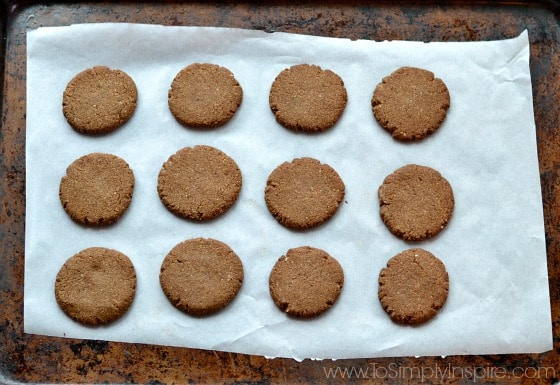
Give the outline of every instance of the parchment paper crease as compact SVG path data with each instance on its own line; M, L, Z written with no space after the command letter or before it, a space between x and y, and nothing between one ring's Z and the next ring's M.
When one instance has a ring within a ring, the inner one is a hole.
M231 29L122 24L90 24L32 30L28 32L26 166L26 235L24 312L25 332L47 335L171 345L294 358L356 358L360 357L540 352L552 349L552 339L543 220L531 88L528 33L503 41L462 43L372 42ZM122 319L107 327L84 327L67 318L54 301L54 279L64 260L90 245L114 248L128 255L137 269L138 285L134 304ZM205 318L193 318L173 308L159 287L159 264L175 244L192 237L213 237L229 244L244 262L245 280L237 298L221 313ZM238 202L225 216L208 223L192 223L174 216L163 207L156 192L157 175L163 162L179 148L200 144L214 145L235 159L243 173L243 188ZM379 219L377 189L387 174L409 162L437 168L454 187L456 206L450 225L435 239L415 244L406 243L392 236ZM292 232L279 225L266 210L263 192L268 175L279 163L303 156L312 156L336 168L346 185L346 198L338 213L325 225L307 232ZM416 66L431 70L449 86L452 106L440 130L422 142L411 144L398 143L375 122L369 105L375 84L400 66ZM123 218L110 228L90 229L76 225L64 212L58 198L59 181L71 161L89 152L111 152L127 160L136 175L133 202ZM391 256L414 245L429 249L445 263L451 280L448 301L435 319L419 327L404 327L392 323L377 301L377 276ZM341 75L349 95L347 108L336 126L321 135L294 134L277 124L268 105L268 91L273 80L282 69L297 63L314 63ZM338 259L345 271L345 284L336 306L319 318L305 321L288 318L275 307L268 293L268 275L276 260L290 248L304 245L322 248ZM96 64L124 70L136 81L140 97L133 119L109 136L89 137L75 133L62 116L61 101L67 82L77 73ZM208 131L192 131L178 124L167 110L167 90L178 70L193 62L210 62L229 67L244 89L244 100L234 119L222 128Z

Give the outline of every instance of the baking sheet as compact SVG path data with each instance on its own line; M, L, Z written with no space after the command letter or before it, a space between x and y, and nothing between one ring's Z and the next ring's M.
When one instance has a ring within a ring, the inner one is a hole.
M527 32L514 39L493 42L459 43L374 42L230 29L121 24L91 24L33 30L28 33L28 73L26 159L26 251L24 315L25 333L182 346L293 358L348 358L411 355L435 355L540 352L552 348L543 220L532 105ZM159 266L168 251L179 241L198 236L217 238L229 244L244 262L245 282L236 300L220 314L204 318L192 318L171 307L158 285ZM113 247L130 256L138 272L138 291L132 307L122 319L108 327L88 328L74 323L61 312L54 299L54 277L66 258L89 246ZM180 147L209 143L234 157L244 176L240 201L224 216L207 224L192 223L175 217L164 208L156 193L157 174L162 163ZM447 229L434 239L414 245L392 237L379 219L376 191L385 176L406 163L424 164L439 169L454 187L456 202L454 216ZM371 92L380 79L404 64L433 70L450 88L452 105L445 123L435 135L415 145L398 143L377 125L370 110ZM299 156L312 156L335 167L347 186L345 202L335 217L322 227L306 232L292 232L282 227L269 215L262 196L267 176L276 165ZM69 162L92 151L113 152L128 161L136 175L133 203L120 223L105 229L86 229L71 222L58 202L58 184ZM339 124L321 135L298 135L278 126L268 106L268 90L275 76L284 68L305 61L336 71L345 81L350 100ZM377 301L377 274L391 256L411 246L425 247L445 262L450 276L450 296L436 319L416 328L392 324ZM335 307L317 319L303 321L289 318L277 310L268 295L268 274L275 262L287 249L303 245L323 248L339 260L345 271L345 287ZM139 91L139 104L131 121L112 135L95 138L78 135L66 123L61 111L62 92L68 81L80 70L100 64L125 70L136 81ZM167 90L176 72L191 62L211 62L229 67L244 88L244 102L231 123L213 131L192 131L177 124L167 109Z

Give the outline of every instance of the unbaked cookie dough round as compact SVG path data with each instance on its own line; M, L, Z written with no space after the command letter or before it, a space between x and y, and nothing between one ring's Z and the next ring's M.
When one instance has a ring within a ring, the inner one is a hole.
M344 283L344 272L338 261L323 250L307 246L289 249L286 254L278 259L269 276L269 288L272 299L279 309L291 316L305 318L318 316L333 306L340 294Z
M96 66L79 73L69 82L64 92L62 105L63 113L68 122L76 131L86 134L104 134L114 131L128 121L132 116L137 104L138 93L135 82L128 74L118 69L113 70L104 66Z
M132 303L136 292L136 274L133 264L127 256L116 250L100 247L92 247L83 250L71 257L63 265L56 276L55 287L55 294L56 300L62 310L71 318L85 325L99 325L111 323L122 316L128 310Z
M174 117L183 125L195 128L212 128L224 125L232 118L242 102L243 93L240 85L230 70L224 67L208 63L194 63L182 69L175 77L168 93L168 102L169 108Z
M342 78L331 70L323 70L320 66L305 64L298 64L281 71L272 84L269 95L269 104L278 122L285 127L297 131L313 133L325 131L333 126L340 118L347 104L347 92Z
M69 165L66 171L66 175L62 177L59 188L59 197L62 205L67 214L74 220L79 223L92 226L101 226L113 224L121 218L131 203L134 187L134 175L126 161L116 155L101 153L92 153L80 157Z
M202 316L217 312L225 307L235 298L241 287L244 275L242 262L235 252L226 244L215 239L193 238L178 244L166 256L161 266L160 275L160 283L163 291L172 304L179 309L191 315Z
M292 162L284 162L271 172L268 178L265 190L265 201L268 209L278 222L288 228L299 230L303 230L320 225L332 217L337 211L345 193L345 185L337 172L330 166L312 158L295 158Z
M383 79L375 88L371 102L373 113L380 125L389 132L395 139L403 141L415 141L423 139L438 129L444 121L450 106L450 96L446 85L441 79L435 78L432 72L424 69L412 67L402 67Z
M379 275L378 297L384 309L393 321L404 324L414 325L423 323L435 317L446 301L449 289L449 278L443 262L426 250L418 248L412 248L404 251L391 258L388 262L386 267L382 269Z
M204 145L199 145L192 147L186 147L179 150L164 163L159 173L157 189L160 198L165 207L177 215L191 220L200 221L212 219L221 215L230 209L237 200L242 186L242 177L241 172L234 160L223 152L213 147Z
M454 207L454 195L450 183L436 170L422 165L409 164L398 169L385 178L378 191L381 218L391 232L406 241L421 241L432 237L441 232L447 225L452 215Z

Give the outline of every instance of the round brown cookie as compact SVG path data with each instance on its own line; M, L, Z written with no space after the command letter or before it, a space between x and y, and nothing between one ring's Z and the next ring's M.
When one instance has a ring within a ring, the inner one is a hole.
M241 87L231 71L226 68L214 64L204 63L194 63L181 70L174 79L168 94L168 104L171 112L180 124L196 128L213 128L223 125L231 119L241 104L243 93Z
M345 185L336 171L330 165L322 164L316 159L305 157L295 159L291 162L285 162L277 167L269 176L265 190L265 201L269 211L281 224L291 229L302 230L314 227L326 221L336 213L345 193Z
M391 133L394 138L403 141L421 140L438 129L446 117L450 102L450 95L444 82L440 78L435 78L433 73L423 69L411 67L402 67L383 79L376 87L371 102L374 116L382 127Z
M199 221L212 219L224 213L231 208L239 196L242 184L242 175L235 161L220 150L206 145L198 145L193 147L186 147L178 151L163 164L158 177L158 193L162 202L171 212L188 219Z
M63 94L63 113L68 122L76 131L87 134L101 134L113 131L128 121L136 108L138 92L135 83L129 75L120 70L113 70L104 66L97 66L78 73L68 84Z
M343 286L344 278L343 270L337 260L321 249L305 246L288 250L286 254L278 259L271 272L269 279L269 286L271 297L279 309L292 316L305 318L317 316L330 308L338 298Z
M285 127L296 131L313 132L319 132L327 130L337 122L344 111L347 101L347 91L341 78L335 73L329 70L324 70L315 65L299 64L283 70L276 78L271 87L269 97L269 104L278 122Z
M99 226L112 224L120 219L129 206L132 199L134 184L134 175L128 164L122 159L112 154L92 153L79 158L69 165L66 171L66 175L61 178L59 193L60 200L64 209L71 218L81 224Z
M194 238L183 242L175 246L165 258L161 266L160 283L163 291L173 305L179 309L189 314L199 316L215 313L228 305L236 296L241 287L244 276L242 262L232 249L224 243L213 239Z
M129 309L135 295L136 285L136 274L133 264L127 256L118 251L100 247L91 247L83 250L73 256L66 261L57 274L55 285L55 294L56 300L63 311L71 318L83 324L90 325L107 324L119 318Z
M381 270L379 276L378 297L384 309L394 322L413 325L423 323L434 317L447 300L449 285L448 274L443 263L431 253L423 249L415 248L401 252L389 260L386 267Z
M398 169L386 177L378 191L380 206L380 214L383 221L393 234L407 241L420 241L434 236L444 229L451 217L454 207L454 197L452 188L448 181L437 171L428 167L413 164L409 164Z

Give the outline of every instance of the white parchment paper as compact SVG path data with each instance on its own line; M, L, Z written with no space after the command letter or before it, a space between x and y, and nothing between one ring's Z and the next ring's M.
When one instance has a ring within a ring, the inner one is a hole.
M39 29L28 32L26 161L27 183L24 323L26 333L180 346L295 358L349 358L412 355L436 355L541 352L553 348L542 209L533 112L527 31L510 40L466 43L372 42L231 29L122 24L89 24ZM192 237L211 237L230 244L243 261L246 277L238 296L223 312L204 318L193 318L173 308L159 287L159 264L175 244ZM137 295L127 315L107 327L85 327L67 318L54 299L54 278L65 260L80 250L92 246L112 247L130 256L138 273ZM233 157L244 174L240 199L227 214L210 223L193 223L176 217L165 209L157 196L157 175L163 162L179 148L200 144L213 145ZM436 238L420 243L406 243L391 235L379 218L377 189L387 174L410 162L437 168L453 186L457 206L448 227ZM305 232L293 232L279 225L266 210L263 192L268 175L279 163L303 156L312 156L336 168L346 185L346 197L338 213L324 226ZM376 83L402 65L430 69L447 84L452 98L448 116L438 132L420 143L405 144L395 141L374 120L369 103ZM63 211L58 196L59 181L72 160L91 152L111 152L128 161L136 176L133 202L124 217L114 226L96 230L76 225ZM437 317L420 327L406 327L392 323L377 300L377 273L393 255L415 245L428 249L445 263L451 280L448 301ZM348 104L340 121L330 131L317 135L295 134L277 124L267 102L271 83L282 69L297 63L316 64L340 74L348 90ZM342 264L346 276L343 291L334 307L315 320L290 319L276 308L268 293L268 275L276 260L290 248L305 245L325 249ZM132 120L112 134L98 138L76 134L64 120L61 108L62 95L68 81L81 70L97 65L125 70L136 82L140 98ZM178 124L167 109L167 91L177 71L194 62L209 62L229 67L244 89L243 103L233 119L223 128L207 131L190 130Z

